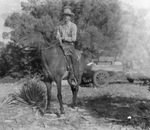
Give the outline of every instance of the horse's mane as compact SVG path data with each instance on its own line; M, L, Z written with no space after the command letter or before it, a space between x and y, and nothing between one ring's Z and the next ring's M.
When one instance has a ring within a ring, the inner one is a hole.
M55 47L56 48L60 48L60 45L58 41L56 40L51 41L53 42L49 42L46 40L44 40L44 42L39 43L38 48L41 52L41 50L49 49L53 49Z

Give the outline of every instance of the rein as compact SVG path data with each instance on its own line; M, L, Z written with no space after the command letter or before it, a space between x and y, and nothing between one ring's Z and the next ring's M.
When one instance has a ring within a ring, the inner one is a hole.
M48 47L44 47L42 48L41 46L41 50L45 50L49 49L58 44L57 42L55 44L49 45ZM46 41L45 41L46 43L48 42Z

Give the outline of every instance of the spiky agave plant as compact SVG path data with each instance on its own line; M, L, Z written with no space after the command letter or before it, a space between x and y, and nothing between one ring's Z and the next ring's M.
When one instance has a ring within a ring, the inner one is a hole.
M23 85L22 87L19 91L19 92L11 94L11 97L10 104L20 104L30 106L32 108L37 109L42 115L43 113L44 108L45 110L46 102L46 93L42 87L38 82L35 81L37 80L32 80L28 82Z

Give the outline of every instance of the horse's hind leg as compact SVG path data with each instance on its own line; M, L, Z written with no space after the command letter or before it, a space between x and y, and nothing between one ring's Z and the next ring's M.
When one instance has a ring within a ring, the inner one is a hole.
M61 78L59 78L56 80L57 88L57 97L59 101L60 106L60 110L61 114L64 114L65 113L64 110L62 99L61 88L62 84L61 86Z
M70 84L73 96L72 101L71 107L75 108L73 107L77 106L77 96L79 89L79 85L81 82L81 80L82 76L80 75L78 79L78 84L76 86L71 84L68 79L68 83Z
M71 107L73 107L74 108L77 104L77 96L79 88L78 84L77 86L71 85L72 94L73 94L72 102Z
M46 113L51 113L51 103L50 105L51 99L51 92L52 86L52 82L45 82L47 90L47 100L46 109Z

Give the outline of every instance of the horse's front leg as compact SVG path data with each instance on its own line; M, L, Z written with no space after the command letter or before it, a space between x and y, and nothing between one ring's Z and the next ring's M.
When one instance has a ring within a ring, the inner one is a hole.
M47 90L47 98L46 109L46 113L51 113L51 92L52 86L52 82L45 82Z
M62 97L61 90L62 85L61 82L61 78L56 80L58 81L56 82L57 84L57 97L59 101L60 106L60 110L61 114L64 114L65 113L63 105Z

